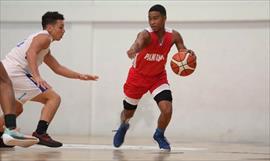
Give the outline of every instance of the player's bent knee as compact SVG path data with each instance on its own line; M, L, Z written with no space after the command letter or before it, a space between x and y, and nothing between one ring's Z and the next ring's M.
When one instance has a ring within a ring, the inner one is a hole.
M60 103L61 101L61 96L54 91L52 90L48 91L49 93L48 92L48 97L50 100L54 100L55 102Z
M58 108L59 107L61 103L61 99L60 95L56 94L53 99L54 103L55 103L55 107Z
M57 94L56 94L54 98L58 101L56 102L59 102L60 104L61 100L61 96Z
M165 101L164 100L172 102L172 95L170 90L165 90L157 94L154 98L154 100L155 100L157 104L161 101Z
M43 93L38 97L33 100L36 101L40 102L44 104L50 103L51 104L53 108L57 108L59 107L61 103L61 99L60 95L56 93L53 89L48 89L47 91Z
M129 103L125 100L123 100L123 106L125 110L136 110L137 109L137 105L133 105Z

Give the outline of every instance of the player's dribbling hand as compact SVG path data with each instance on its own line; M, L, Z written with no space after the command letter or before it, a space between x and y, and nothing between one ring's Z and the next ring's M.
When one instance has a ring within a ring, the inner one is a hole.
M94 80L94 81L98 80L99 77L95 75L83 74L79 74L79 79L82 80Z
M187 49L186 52L193 54L194 54L194 51L190 49Z
M135 50L133 49L129 49L127 52L128 57L131 59L135 58L136 54L137 54Z
M186 52L191 54L191 55L196 57L195 52L192 50L191 49L187 49Z
M194 51L190 49L180 49L180 53L182 51L188 53L190 53L191 56L195 56L196 58L196 56Z

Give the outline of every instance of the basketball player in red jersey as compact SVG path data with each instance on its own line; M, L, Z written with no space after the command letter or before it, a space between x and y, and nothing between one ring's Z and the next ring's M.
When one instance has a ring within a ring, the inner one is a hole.
M171 119L172 113L172 96L168 82L165 67L167 60L167 56L172 46L175 44L178 51L186 49L181 35L176 31L165 27L166 17L166 9L161 5L153 5L148 12L148 20L150 27L139 33L135 41L127 52L128 57L134 60L133 66L129 69L128 77L124 86L124 92L126 96L123 102L124 109L121 113L121 124L114 137L113 143L115 147L119 147L123 144L125 135L129 127L129 121L133 116L136 110L139 101L146 92L150 91L159 108L161 113L158 120L157 128L153 136L154 140L156 140L160 149L166 150L170 151L171 148L169 143L164 135L164 133ZM189 52L193 53L190 49Z

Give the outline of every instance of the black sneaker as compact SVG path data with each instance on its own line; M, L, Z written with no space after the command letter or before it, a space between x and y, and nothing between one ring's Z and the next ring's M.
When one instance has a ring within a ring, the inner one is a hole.
M45 134L38 134L35 132L33 132L32 136L33 136L39 139L39 140L38 144L43 145L50 147L61 147L63 144L60 142L53 140L47 133Z

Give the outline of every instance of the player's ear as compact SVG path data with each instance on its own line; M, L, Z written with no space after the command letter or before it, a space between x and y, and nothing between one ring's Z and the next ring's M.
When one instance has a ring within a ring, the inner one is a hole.
M51 24L49 24L46 26L46 30L51 31L52 31L53 27Z
M162 16L164 23L166 22L167 17L166 16Z

